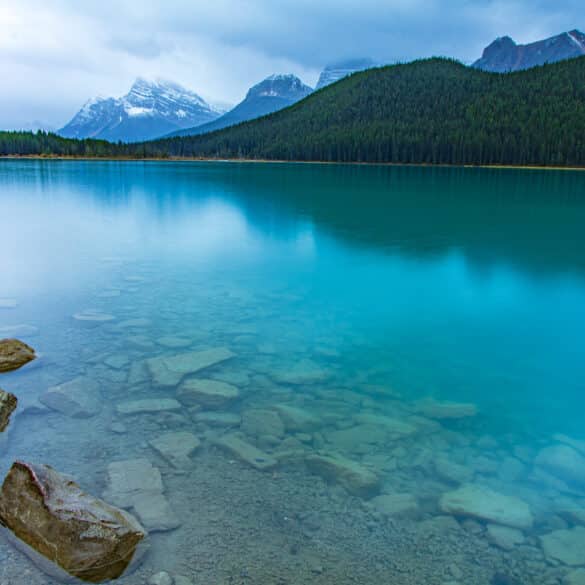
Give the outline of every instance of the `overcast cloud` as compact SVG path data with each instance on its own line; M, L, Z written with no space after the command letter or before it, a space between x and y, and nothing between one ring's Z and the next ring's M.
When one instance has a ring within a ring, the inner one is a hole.
M528 42L585 25L582 0L377 0L103 0L0 0L0 128L26 128L39 123L60 128L88 98L98 95L123 95L137 76L167 78L187 86L212 102L238 103L250 86L272 73L294 73L313 86L322 67L329 62L348 57L370 57L383 62L439 55L453 56L466 62L475 60L495 37L509 34L519 42Z

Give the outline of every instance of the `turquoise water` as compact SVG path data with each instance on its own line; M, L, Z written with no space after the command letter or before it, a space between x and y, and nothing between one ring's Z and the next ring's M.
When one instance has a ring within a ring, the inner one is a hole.
M203 583L556 583L577 567L550 556L539 538L580 525L579 515L564 508L585 512L585 483L537 457L542 449L584 438L585 348L585 173L571 172L268 164L2 161L0 167L1 298L17 306L0 309L0 328L27 325L19 336L39 351L41 360L0 380L3 389L14 391L22 401L0 460L3 474L15 458L49 463L100 497L108 487L107 470L109 463L145 457L162 470L166 497L183 522L179 528L151 534L151 549L140 567L120 581L139 584L161 569ZM239 398L220 405L130 416L118 414L117 407L128 400L177 397L177 385L159 387L144 360L219 347L227 348L237 356L191 376L227 381L239 390ZM506 550L494 544L483 517L471 521L445 512L439 500L462 483L484 486L528 503L535 521L521 543ZM307 462L318 453L344 457L377 475L381 482L378 494L409 494L416 502L405 512L386 511L379 500L353 493L338 477L325 478ZM98 383L103 408L81 420L40 406L37 401L49 388L79 377ZM148 442L170 431L191 432L202 441L187 470L172 468ZM0 583L51 582L8 544L0 546ZM216 446L224 434L237 435L279 462L273 470L261 472ZM275 414L282 405L301 408L313 423L273 434L265 420L256 432L249 411ZM412 432L377 436L382 425L363 418L374 414L416 426ZM208 420L217 410L231 415L230 424ZM81 320L91 310L109 316L107 321ZM445 418L429 407L439 403L457 418ZM444 459L459 466L454 472L437 471ZM571 443L577 457L585 457L581 444ZM456 521L441 529L436 518Z

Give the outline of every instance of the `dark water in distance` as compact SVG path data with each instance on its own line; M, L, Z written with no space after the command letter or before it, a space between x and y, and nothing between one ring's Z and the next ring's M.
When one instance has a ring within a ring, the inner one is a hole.
M81 375L99 380L106 405L103 413L89 420L73 421L59 414L25 415L15 418L13 436L0 463L3 473L14 458L39 458L74 476L100 496L108 461L139 456L146 436L106 439L116 403L124 401L128 383L123 369L114 371L99 363L100 355L124 355L130 363L162 354L181 353L157 345L140 351L127 337L195 336L195 349L224 345L238 354L238 367L252 377L239 404L229 408L239 414L258 404L266 408L283 397L318 413L334 398L342 404L336 428L348 428L356 411L385 412L384 396L374 396L357 406L353 401L360 384L391 387L407 410L421 398L476 404L479 413L470 420L440 423L450 432L462 434L470 444L487 436L485 457L526 449L525 474L511 479L474 467L475 480L512 495L541 498L547 489L529 477L538 450L552 443L555 432L584 440L585 352L585 173L569 172L446 168L210 163L0 161L0 299L16 299L18 307L0 310L0 328L24 324L38 328L38 335L21 335L44 355L38 365L1 378L1 386L27 393L27 401L45 392L47 387ZM254 375L269 381L272 367L280 371L308 358L333 374L325 396L315 398L318 385L279 385L273 397L255 386ZM57 436L65 426L68 433L92 437L94 467L88 472L83 454L64 452ZM71 317L89 309L113 315L117 320L87 328ZM180 547L182 528L169 536L184 574L194 570ZM333 450L325 421L320 435L310 445ZM175 395L143 385L138 397ZM144 318L149 321L121 332L116 323ZM434 502L449 485L421 495ZM435 504L423 505L423 518L432 517ZM544 518L534 538L550 530ZM367 464L371 454L361 451L358 460ZM321 573L313 573L314 582L328 582ZM157 546L169 554L160 534ZM202 438L210 429L195 427ZM410 479L420 483L420 468ZM549 505L539 499L539 514ZM351 448L343 454L357 459Z

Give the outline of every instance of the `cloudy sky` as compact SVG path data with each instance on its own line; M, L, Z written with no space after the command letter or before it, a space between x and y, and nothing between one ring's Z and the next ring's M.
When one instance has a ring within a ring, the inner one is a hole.
M384 62L436 55L449 55L468 62L479 57L484 46L496 37L509 34L519 42L528 42L585 25L582 0L150 0L0 0L0 128L27 128L39 123L54 127L62 127L88 98L97 95L124 95L136 76L168 78L187 86L212 102L237 103L251 85L274 72L293 72L313 86L323 65L342 58L367 56Z

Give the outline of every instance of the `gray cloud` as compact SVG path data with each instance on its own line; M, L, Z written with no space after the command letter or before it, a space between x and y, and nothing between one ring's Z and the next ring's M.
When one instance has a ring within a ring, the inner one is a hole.
M0 75L4 82L0 96L0 128L28 126L35 118L56 127L64 123L86 99L97 94L122 95L136 76L162 76L180 82L212 100L238 102L250 85L272 72L294 72L313 84L324 63L343 58L363 55L390 62L434 55L449 55L468 62L478 57L483 47L497 36L509 34L522 43L583 26L582 0L441 0L224 0L152 0L140 3L133 0L103 0L89 3L76 0L18 0L0 0L0 20L3 24L3 34L0 38Z

